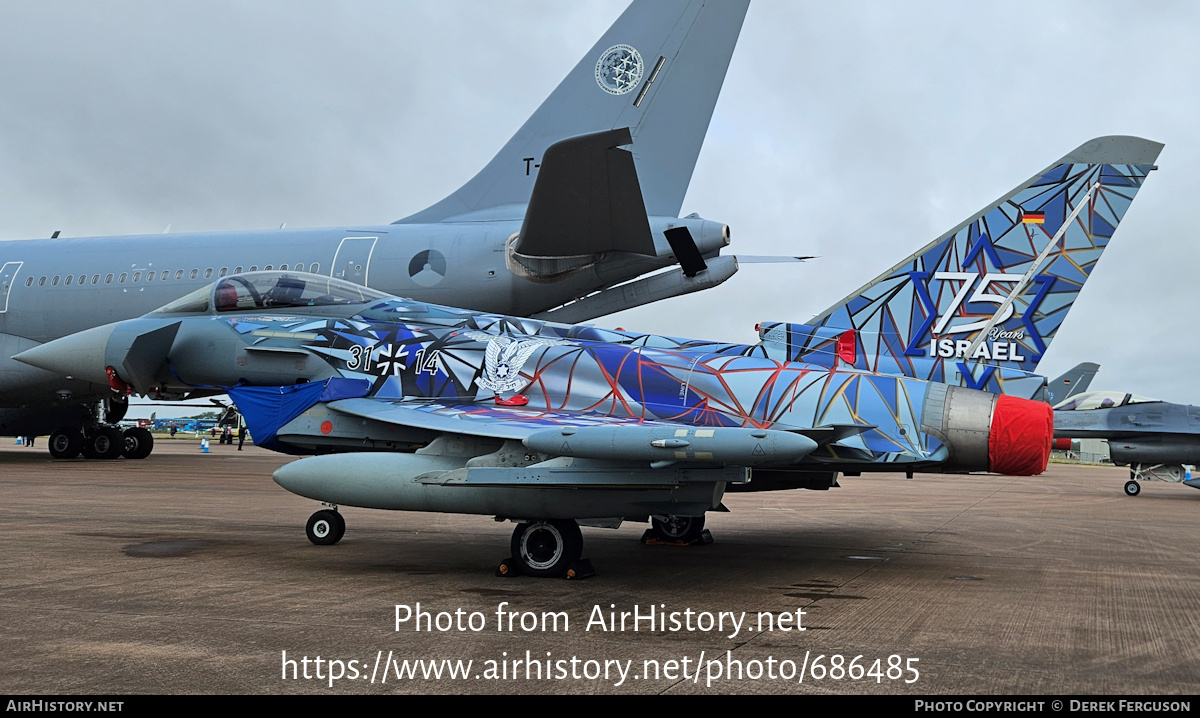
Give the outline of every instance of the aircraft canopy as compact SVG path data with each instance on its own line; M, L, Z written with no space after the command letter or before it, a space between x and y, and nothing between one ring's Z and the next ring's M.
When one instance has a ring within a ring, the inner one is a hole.
M1101 391L1088 392L1074 396L1054 407L1054 411L1081 411L1106 409L1133 404L1161 402L1159 400L1121 392Z
M154 314L186 314L242 311L359 304L390 298L387 294L344 280L331 277L297 272L265 271L230 275L213 284L197 290L155 311Z

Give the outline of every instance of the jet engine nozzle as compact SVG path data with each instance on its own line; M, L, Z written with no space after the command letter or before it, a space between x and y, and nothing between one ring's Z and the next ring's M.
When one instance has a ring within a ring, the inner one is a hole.
M923 429L943 442L951 455L944 467L947 471L987 471L1009 475L1037 475L1044 471L1048 463L1054 433L1053 410L1046 403L959 387L931 383L926 395L922 424Z

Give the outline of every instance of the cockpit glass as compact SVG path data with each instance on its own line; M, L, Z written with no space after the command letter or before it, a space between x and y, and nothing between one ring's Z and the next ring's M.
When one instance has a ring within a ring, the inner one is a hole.
M211 303L216 312L225 312L347 305L356 305L388 298L387 294L337 278L294 272L272 271L229 275L213 285L194 292L160 309L155 313L166 314L206 312Z
M1161 400L1120 392L1112 392L1100 391L1098 392L1088 392L1071 398L1054 407L1054 411L1082 411L1106 409L1130 404L1147 403L1155 403Z
M1138 395L1134 395L1130 394L1126 403L1129 404L1152 403L1160 403L1161 400L1146 397Z
M203 313L208 312L211 287L206 286L182 297L155 311L156 314L180 314Z

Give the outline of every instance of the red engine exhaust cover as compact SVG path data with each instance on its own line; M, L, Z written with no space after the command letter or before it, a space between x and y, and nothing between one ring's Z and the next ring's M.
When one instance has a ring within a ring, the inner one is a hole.
M1054 436L1053 409L1046 403L1022 399L1000 394L994 410L989 437L989 470L995 473L1020 476L1030 476L1042 473L1047 467Z

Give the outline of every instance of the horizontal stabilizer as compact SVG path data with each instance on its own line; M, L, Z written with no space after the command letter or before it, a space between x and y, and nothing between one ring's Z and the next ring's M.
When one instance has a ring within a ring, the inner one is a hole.
M546 151L518 239L513 249L519 255L534 258L577 257L613 251L621 251L652 256L656 254L632 154L618 147L632 143L629 128L623 128L566 139L550 146Z

